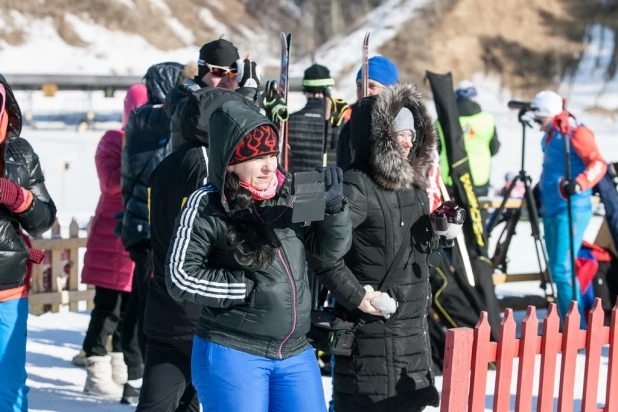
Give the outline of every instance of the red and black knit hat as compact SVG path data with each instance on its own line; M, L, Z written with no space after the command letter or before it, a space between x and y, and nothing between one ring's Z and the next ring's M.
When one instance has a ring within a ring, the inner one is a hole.
M278 155L280 151L277 133L273 129L270 125L260 125L247 134L236 148L229 165L233 165L248 161L262 156L273 155Z

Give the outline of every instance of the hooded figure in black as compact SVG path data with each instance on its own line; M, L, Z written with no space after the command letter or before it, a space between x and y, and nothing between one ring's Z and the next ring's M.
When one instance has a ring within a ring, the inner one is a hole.
M147 350L145 364L144 380L137 411L200 411L195 390L191 384L191 356L193 341L202 307L194 303L177 301L169 295L165 281L165 261L174 229L175 219L191 194L205 184L208 173L208 121L213 112L226 101L240 101L253 108L253 103L238 93L220 88L204 88L195 92L189 97L182 129L185 144L165 158L150 176L150 189L151 237L153 252L154 273L149 283L144 320L144 333L147 338Z
M148 201L148 184L151 173L169 153L170 121L163 107L167 93L180 83L184 66L178 63L168 63L155 64L149 68L144 78L147 87L148 103L139 107L132 112L125 128L126 143L122 151L121 184L123 203L125 209L122 224L122 242L135 264L130 301L123 322L122 338L124 357L128 367L129 382L125 384L122 402L137 405L143 372L142 360L145 353L145 342L142 331L148 280L152 272L152 261ZM141 351L141 357L133 351L129 342L137 337Z
M32 236L38 236L50 229L56 217L56 208L46 188L38 156L28 142L20 136L22 125L21 111L10 86L0 73L0 355L0 372L3 376L0 391L0 411L28 410L26 377L26 348L28 305L28 290L25 284L28 263L40 263L43 258L43 251L29 249L21 234L22 229Z
M275 407L276 397L285 397L286 403L277 407L291 410L324 411L323 391L316 360L306 338L310 325L311 298L306 271L306 253L320 260L333 260L342 257L350 247L351 229L348 208L340 191L342 177L326 193L324 220L307 226L290 221L295 197L292 193L292 176L277 166L278 138L275 125L244 102L225 102L210 118L208 183L190 196L177 220L166 263L166 282L170 294L176 299L203 305L192 353L192 375L201 403L213 411L264 411ZM242 180L234 171L247 166L258 164L265 180L258 184ZM268 189L257 190L265 183ZM317 409L306 405L322 405ZM267 395L258 397L256 391Z
M337 304L346 314L349 321L366 320L358 330L352 357L336 357L334 373L334 397L336 412L381 411L419 411L428 405L438 406L439 396L434 386L430 342L426 317L431 304L427 259L431 251L431 231L426 186L433 153L436 149L436 136L431 118L414 86L399 84L385 89L381 94L360 99L353 108L351 122L351 137L356 159L344 175L344 194L349 202L353 225L353 245L344 258L331 262L320 262L315 265L316 274L324 286L332 292ZM405 251L386 292L396 301L396 311L387 320L370 302L380 292L367 292L364 287L369 286L378 291L387 271L404 240L407 231L411 231ZM404 110L408 110L412 130L405 150L394 126L396 117Z

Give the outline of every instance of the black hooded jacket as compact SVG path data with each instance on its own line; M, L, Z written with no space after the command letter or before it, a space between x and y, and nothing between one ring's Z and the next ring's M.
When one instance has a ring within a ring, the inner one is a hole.
M407 230L412 231L403 257L387 291L398 303L397 311L387 320L382 317L368 316L367 323L358 329L356 344L351 357L337 357L335 364L335 408L338 412L359 411L416 411L427 405L437 405L439 397L434 385L431 369L432 362L426 315L431 304L428 278L429 268L426 262L430 249L431 234L428 201L425 189L433 153L436 149L436 136L432 121L414 86L400 84L386 89L379 95L360 99L353 108L350 128L355 160L344 174L344 194L348 199L353 225L353 245L345 257L333 262L321 262L315 266L316 274L324 286L329 289L349 320L358 320L363 314L357 309L365 294L364 286L369 285L378 290L390 265L402 244ZM414 114L417 141L407 160L402 155L392 130L393 121L400 109L405 106Z
M202 306L189 302L180 302L170 297L165 281L165 261L173 233L176 218L190 195L206 183L208 168L208 121L213 111L227 101L240 101L252 107L252 103L237 93L222 88L205 88L197 91L189 97L186 109L185 144L173 152L160 163L150 176L150 224L153 253L154 275L150 282L144 319L144 333L149 337L160 340L171 339L184 339L193 340Z
M182 130L189 99L192 93L203 88L207 87L204 83L198 82L194 79L187 79L184 84L179 85L169 92L165 101L165 110L167 115L170 120L170 135L171 147L172 153L189 142L183 136Z
M236 148L248 132L261 125L274 126L254 109L241 102L227 102L217 109L210 119L210 139L208 185L199 189L190 196L177 220L166 263L166 281L169 292L176 299L203 305L197 335L212 342L259 356L275 359L283 359L297 355L308 348L306 337L310 324L311 299L306 270L306 252L321 260L332 260L342 257L349 249L351 237L351 225L347 205L335 214L326 213L323 221L314 223L307 227L291 222L293 199L291 192L291 176L280 170L284 178L274 198L263 201L255 201L251 209L242 209L232 214L222 189L228 164ZM249 219L256 224L261 221L264 229L271 235L271 239L264 239L264 245L271 244L276 251L273 263L261 269L253 271L238 264L234 256L235 249L227 242L228 226L237 219Z
M153 170L169 154L170 123L163 107L166 94L178 84L181 78L183 66L177 63L162 63L150 67L145 77L148 95L148 103L133 110L128 120L125 130L126 143L123 149L121 170L122 172L121 185L123 201L125 212L123 219L122 238L123 244L126 250L141 242L149 242L150 234L148 204L148 181Z
M29 249L18 231L20 227L32 236L38 236L50 229L55 220L56 208L44 184L44 178L37 154L33 150L32 146L24 139L20 137L22 122L21 112L11 88L4 77L0 73L0 83L4 86L6 93L6 100L5 109L9 117L9 122L6 135L6 140L0 144L0 154L4 167L0 176L18 184L31 192L33 196L32 203L29 208L21 213L15 213L0 204L0 291L16 288L24 285L24 280L27 273L27 262L29 258Z

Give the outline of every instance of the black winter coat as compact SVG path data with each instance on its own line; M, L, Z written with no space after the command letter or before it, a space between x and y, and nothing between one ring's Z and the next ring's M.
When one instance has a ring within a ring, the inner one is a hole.
M151 173L156 167L169 153L170 123L162 104L165 100L166 93L176 86L180 80L183 66L177 63L161 63L150 68L145 78L148 91L149 103L134 109L128 120L125 130L126 143L123 149L121 170L122 174L121 183L122 195L125 212L123 219L122 236L123 245L127 251L138 243L150 241L150 234L148 204L148 183Z
M185 145L172 153L161 162L150 176L150 225L153 253L154 275L150 282L146 302L146 309L144 317L144 332L147 336L158 340L175 339L185 339L192 340L195 334L202 306L191 302L179 302L170 296L165 283L165 263L177 216L187 201L189 196L206 183L208 160L207 150L208 146L207 124L212 112L226 101L234 100L245 102L249 107L253 104L237 93L219 88L207 88L198 90L189 100L187 111L189 115L187 121L193 122L194 132L188 135Z
M306 251L321 260L332 260L342 257L350 247L351 225L347 205L335 214L325 213L324 221L313 223L307 228L291 222L293 198L291 194L291 175L284 175L284 180L274 198L266 201L256 201L251 209L244 209L231 214L222 189L227 166L236 148L247 133L259 125L272 124L255 110L240 102L226 102L210 118L211 130L208 184L191 195L177 220L166 264L166 280L169 292L174 298L203 305L197 335L209 341L259 356L275 359L283 359L297 355L308 348L306 337L310 324L311 299L306 270ZM263 222L273 239L263 239L277 248L273 263L258 271L251 271L237 263L227 239L228 226L233 219L250 219L256 222Z
M15 213L0 204L0 291L16 288L24 285L24 280L27 273L27 262L29 258L29 250L19 232L20 225L30 236L38 236L50 229L55 220L56 208L44 184L44 178L37 154L33 150L32 146L24 139L19 137L21 132L22 122L21 112L11 88L2 75L0 75L0 83L5 87L7 99L5 109L10 117L6 135L6 140L0 144L0 156L4 167L0 169L0 176L18 184L32 193L33 198L31 206L22 213Z
M358 329L356 344L351 357L336 357L334 379L335 408L338 412L359 411L416 411L427 405L437 405L439 398L433 381L430 342L426 317L431 304L427 262L432 234L430 225L428 200L425 192L427 173L437 143L433 123L414 86L398 85L387 89L381 95L361 99L354 108L350 124L355 160L344 175L344 193L349 202L353 225L353 245L343 259L316 265L316 273L321 282L331 291L336 301L353 321L363 316L368 322ZM357 309L366 293L363 287L370 284L377 291L390 265L398 251L408 230L412 231L403 257L387 291L398 303L397 312L387 320L382 317L364 315ZM391 126L395 116L403 105L414 113L417 142L408 159L403 157L393 135Z
M306 106L301 110L290 115L288 122L288 143L290 147L289 156L289 172L294 173L314 170L316 166L323 164L324 137L324 129L325 125L324 116L324 108L322 99L308 99ZM335 150L337 142L337 138L338 128L333 128L329 125L327 134L328 166L334 166L336 162L336 155Z
M170 120L170 126L171 150L175 151L189 142L183 138L182 129L189 97L193 92L199 90L203 86L192 79L188 79L182 84L173 89L167 96L165 100L165 110L167 115Z

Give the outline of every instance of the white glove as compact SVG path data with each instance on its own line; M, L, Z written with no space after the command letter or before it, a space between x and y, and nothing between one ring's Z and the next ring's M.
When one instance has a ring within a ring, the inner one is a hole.
M397 302L386 293L382 293L381 295L371 300L371 303L375 308L380 310L385 318L389 319L391 315L395 313L397 308ZM369 285L367 285L363 288L369 292L373 292L375 290Z

